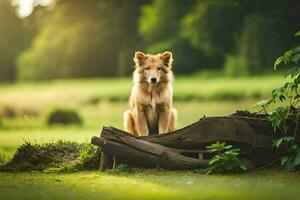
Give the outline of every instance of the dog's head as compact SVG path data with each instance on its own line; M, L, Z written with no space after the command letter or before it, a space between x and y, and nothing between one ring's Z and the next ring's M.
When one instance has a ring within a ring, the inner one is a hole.
M143 52L137 51L138 52L135 52L134 60L137 73L138 71L139 77L139 82L143 81L153 85L157 84L161 82L165 82L169 81L169 76L167 75L171 72L172 64L173 60L172 53L168 51L158 54L154 55L148 54L144 54Z

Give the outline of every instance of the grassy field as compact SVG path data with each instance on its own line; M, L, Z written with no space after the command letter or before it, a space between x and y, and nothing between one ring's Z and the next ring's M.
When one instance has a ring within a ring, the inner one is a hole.
M300 176L296 174L285 173L276 171L268 171L230 176L211 176L189 172L166 172L155 170L138 171L131 174L118 174L91 172L81 172L69 174L21 173L0 173L0 200L21 199L139 199L281 199L297 199L300 194ZM95 79L93 80L61 80L33 83L0 84L0 118L2 122L0 126L0 163L8 161L13 155L19 145L26 141L44 143L60 139L69 141L82 142L89 142L91 137L99 134L102 126L109 125L122 128L122 113L127 107L127 99L130 91L131 79ZM270 90L280 85L284 80L278 76L238 78L239 79L217 78L203 78L195 76L189 77L178 77L175 82L175 106L178 110L179 115L178 122L178 128L182 127L196 121L203 116L227 115L239 110L258 111L253 106L258 101L268 96ZM46 125L46 119L49 111L57 107L76 109L82 117L84 122L82 126L58 126L50 127ZM3 115L5 108L12 109L16 116L10 117Z
M0 200L35 200L58 199L70 200L85 199L94 200L92 199L115 200L123 199L125 200L170 199L174 200L179 199L189 200L196 199L215 200L220 199L243 200L241 199L250 200L256 199L267 200L279 200L284 199L295 200L299 199L300 191L300 176L290 173L271 171L261 171L244 175L204 175L191 172L165 172L154 170L148 170L144 171L138 171L132 174L122 174L116 175L108 173L90 172L84 172L68 174L19 173L15 174L7 173L0 173Z

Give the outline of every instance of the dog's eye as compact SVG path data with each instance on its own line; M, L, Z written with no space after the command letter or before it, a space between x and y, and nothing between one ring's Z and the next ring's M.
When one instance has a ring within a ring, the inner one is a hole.
M146 66L145 70L149 70L151 68L147 67Z
M161 70L161 67L159 67L158 70Z

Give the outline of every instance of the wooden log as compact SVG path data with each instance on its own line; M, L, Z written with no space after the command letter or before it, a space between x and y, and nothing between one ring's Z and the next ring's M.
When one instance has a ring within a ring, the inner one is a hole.
M119 160L123 160L129 163L129 165L148 168L160 167L166 169L193 169L207 166L208 160L212 155L206 150L206 146L217 141L224 141L236 147L240 148L242 157L251 161L256 166L260 166L273 161L280 156L280 152L277 152L272 149L272 140L281 136L280 133L274 133L271 125L268 121L258 118L246 116L240 116L232 115L224 117L214 117L202 118L197 122L186 127L169 133L159 135L139 137L130 134L122 130L111 127L104 127L100 137L93 137L92 143L101 147L103 152L107 154L115 155Z
M117 139L111 140L106 140L102 138L96 137L92 137L92 144L96 145L101 146L102 150L105 154L110 154L115 155L118 159L125 160L130 163L130 165L138 167L153 168L160 168L173 170L176 169L193 169L202 167L206 167L208 162L205 160L201 160L181 155L181 152L176 149L165 147L161 145L152 143L145 141L136 139L130 135L123 135ZM103 131L108 131L104 129Z

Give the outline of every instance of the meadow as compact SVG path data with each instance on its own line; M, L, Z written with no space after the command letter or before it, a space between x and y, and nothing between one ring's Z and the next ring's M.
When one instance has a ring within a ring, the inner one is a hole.
M168 172L160 170L136 170L132 173L118 174L106 172L102 173L95 171L66 174L51 174L35 172L29 173L6 173L0 172L0 199L117 199L253 199L279 199L285 198L294 199L300 195L299 186L300 175L278 171L262 171L247 173L243 175L206 175L193 172ZM116 79L70 80L59 80L40 82L5 84L0 84L0 109L2 123L0 127L0 164L11 159L18 146L27 141L39 143L61 140L80 142L90 142L91 136L98 135L102 127L109 125L122 128L122 113L127 107L127 100L132 82L129 78ZM221 77L206 78L196 75L187 77L177 77L175 81L175 106L178 110L179 115L178 122L178 128L186 126L204 116L227 115L239 110L259 111L254 106L256 102L267 97L272 89L280 85L284 80L281 76L255 77L247 77L232 79ZM82 126L46 126L46 119L49 112L56 107L76 109L82 117L84 122ZM11 116L6 116L5 112L8 108L15 113Z

